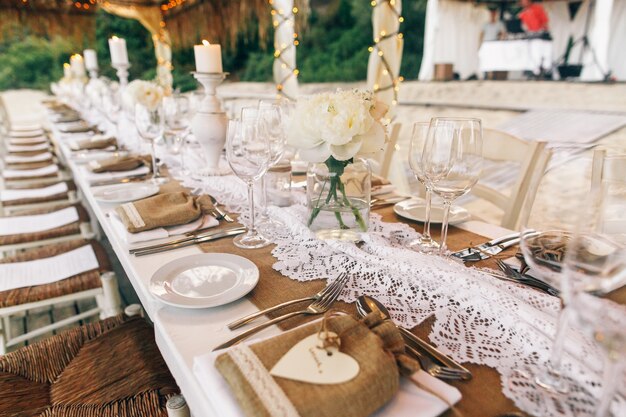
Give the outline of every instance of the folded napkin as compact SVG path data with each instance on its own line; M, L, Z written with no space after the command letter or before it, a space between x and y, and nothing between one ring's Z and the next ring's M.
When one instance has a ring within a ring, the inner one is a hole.
M93 127L82 121L80 122L70 123L63 125L58 126L58 128L61 132L68 133L81 133L94 130Z
M363 178L358 178L354 175L366 175L363 173L355 174L347 173L341 176L341 179L345 186L346 192L350 195L358 195L363 193L362 187L363 183ZM371 174L371 186L370 195L376 195L388 193L394 191L395 187L391 184L389 180L374 174Z
M94 270L99 268L99 263L92 246L89 244L78 248L55 256L29 261L0 264L0 275L3 279L0 282L0 291L47 284L71 277L89 271Z
M29 152L41 151L45 151L49 150L49 143L39 143L41 144L27 145L9 145L7 148L8 152L12 153Z
M128 171L109 172L95 173L90 170L85 166L81 166L81 177L82 177L91 184L96 183L109 181L126 178L142 176L150 173L150 168L147 166L142 166L138 168Z
M2 176L6 179L31 178L50 176L59 172L59 168L56 164L52 164L47 166L39 168L31 169L20 170L12 169L6 169L2 171Z
M70 144L70 148L74 151L85 150L99 149L103 149L111 147L117 147L117 140L113 137L101 135L95 135L90 138L83 140Z
M24 164L37 162L50 161L53 157L52 153L48 152L44 152L39 154L26 156L16 155L8 155L4 158L6 164Z
M462 396L458 390L420 371L407 373L423 387L433 391L436 395L418 387L411 381L400 377L399 372L407 371L404 365L412 361L399 352L404 350L402 338L391 322L381 322L379 318L369 316L361 323L349 316L327 319L327 328L341 337L340 351L352 357L359 365L359 371L355 379L337 384L321 385L273 376L268 372L288 350L301 340L319 331L321 320L261 342L236 346L225 351L205 354L194 358L193 371L208 397L220 399L212 402L221 417L233 417L267 415L268 407L285 410L292 407L302 417L323 415L349 417L363 417L372 415L390 417L435 417L447 409L449 405L436 396L444 398L450 405L458 402Z
M118 156L96 161L90 161L88 165L89 169L94 173L114 172L121 171L127 171L135 169L142 166L150 166L150 156Z
M182 225L196 220L203 215L209 214L214 207L209 196L205 195L199 196L193 196L183 192L173 192L158 195L141 200L124 204L116 208L116 212L127 230L131 233L141 232L157 228Z
M133 244L180 235L202 229L214 227L219 225L219 221L212 216L207 214L189 223L177 226L165 227L159 227L141 232L135 233L128 232L118 214L114 212L109 217L113 227L118 236L128 244Z
M0 190L0 201L4 202L28 199L45 198L68 192L68 187L66 182L62 182L41 188L19 189L8 189Z

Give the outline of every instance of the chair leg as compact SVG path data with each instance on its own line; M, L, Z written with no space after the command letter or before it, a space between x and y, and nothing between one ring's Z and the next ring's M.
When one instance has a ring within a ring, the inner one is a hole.
M182 395L174 395L167 400L166 407L168 417L191 417L190 411L185 399Z
M98 304L101 309L100 318L102 319L114 316L121 313L121 298L118 287L116 275L112 272L107 272L101 275L101 279L103 291L103 296L97 299Z
M9 335L7 335L6 331L6 327L3 322L5 322L4 317L0 321L0 355L4 355L7 353L6 350L6 343Z

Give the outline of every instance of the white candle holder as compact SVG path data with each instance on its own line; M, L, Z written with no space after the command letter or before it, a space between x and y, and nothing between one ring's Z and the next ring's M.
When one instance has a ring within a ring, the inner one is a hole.
M99 69L90 69L89 72L90 79L94 79L93 80L97 79L99 75L98 70Z
M192 72L193 75L204 88L205 95L191 123L191 129L202 148L204 153L207 166L199 173L204 176L224 175L230 172L227 166L220 166L220 161L226 138L228 119L225 113L222 109L220 101L216 95L216 88L221 84L229 73L206 73Z
M121 88L125 88L127 86L128 82L128 68L130 68L130 64L115 64L111 65L117 70L117 76L119 80L120 86Z

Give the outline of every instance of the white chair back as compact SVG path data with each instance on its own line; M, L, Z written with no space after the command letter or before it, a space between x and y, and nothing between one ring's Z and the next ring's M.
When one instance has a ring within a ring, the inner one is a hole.
M510 194L506 195L495 189L480 183L476 184L472 190L472 194L490 202L504 211L501 226L509 229L516 230L527 220L522 218L528 212L522 210L525 204L532 205L545 170L552 153L546 148L546 142L526 141L501 131L490 129L483 129L483 155L485 159L495 161L505 161L516 162L520 164L520 172L517 180L511 190Z

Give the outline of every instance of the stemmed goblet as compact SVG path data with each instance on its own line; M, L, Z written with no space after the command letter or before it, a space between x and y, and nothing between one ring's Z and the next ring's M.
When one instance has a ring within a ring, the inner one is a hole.
M426 253L431 252L439 248L439 244L430 236L431 211L432 195L431 187L425 176L422 165L422 156L424 148L428 135L430 123L426 122L415 122L413 127L409 151L409 165L417 180L424 185L426 190L425 197L425 214L424 229L422 235L408 244L408 247Z
M248 189L249 209L250 220L247 232L235 238L233 242L238 247L245 249L251 249L264 247L272 243L258 232L255 221L254 188L254 182L262 177L268 169L270 158L269 145L265 139L257 134L257 122L255 118L240 121L229 121L227 134L226 151L227 160L234 173L246 183Z
M136 104L135 109L135 122L139 135L145 140L149 142L151 146L152 168L153 173L152 180L155 183L161 183L163 180L160 175L156 159L156 155L155 142L164 134L164 115L163 108L160 104L153 108L149 108L141 104Z
M280 107L276 104L262 101L259 105L257 122L258 130L258 135L264 139L269 145L270 154L269 169L274 166L282 159L285 149L286 136L284 132L284 126L282 122L281 111ZM267 211L268 206L266 177L265 174L261 178L261 195L262 219L258 225L261 230L271 229L272 227L281 226L279 222L270 218Z
M470 191L477 182L482 171L482 128L480 119L466 118L444 118L436 117L431 120L421 159L421 166L427 185L432 191L443 199L444 209L441 233L440 254L445 254L447 249L446 244L448 229L450 208L454 200Z
M166 145L171 152L176 155L180 155L181 167L181 174L188 175L191 173L186 169L184 160L185 142L189 133L191 116L190 102L187 97L179 95L172 96L164 98L164 103L165 123L171 135L166 136Z

